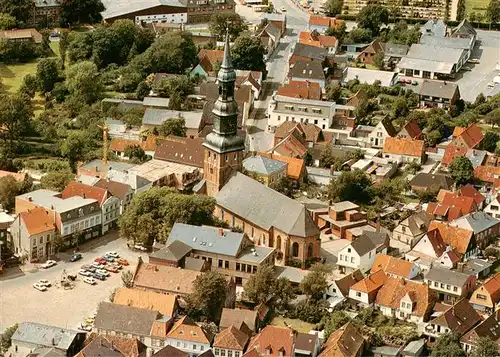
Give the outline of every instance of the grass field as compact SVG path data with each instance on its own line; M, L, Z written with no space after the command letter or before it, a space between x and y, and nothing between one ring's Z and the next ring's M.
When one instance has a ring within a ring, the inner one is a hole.
M483 15L485 15L489 2L489 0L465 0L467 14L471 14L473 12L479 13Z
M298 319L293 319L281 317L276 317L271 321L271 325L275 326L284 327L290 327L299 332L305 333L309 333L309 332L314 326L314 324L312 324L302 321Z

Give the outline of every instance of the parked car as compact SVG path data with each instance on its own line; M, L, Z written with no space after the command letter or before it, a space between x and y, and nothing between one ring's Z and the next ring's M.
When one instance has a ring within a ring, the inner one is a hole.
M33 286L36 289L40 291L46 291L47 289L47 287L38 283L34 283Z
M92 272L92 277L103 281L106 279L106 276L101 274L97 272L93 273Z
M53 266L57 265L57 262L53 260L48 260L40 266L42 267L40 268L47 269Z
M93 267L97 269L99 269L104 265L102 264L97 262L93 262L91 265L91 267Z
M106 266L102 267L101 269L97 269L96 272L97 273L98 273L107 277L110 275L108 271L105 270Z
M102 258L107 262L114 262L115 258L110 256L104 255Z
M114 267L119 270L123 268L123 266L118 263L116 261L112 263L107 264Z
M92 331L92 326L85 325L83 324L79 324L81 325L77 328L83 331L90 332Z
M119 254L117 252L111 251L113 252L108 252L104 255L109 256L115 258L119 258Z
M95 279L92 277L86 277L82 280L86 283L91 285L95 285L97 283Z
M129 262L125 259L121 258L123 259L118 259L116 262L119 264L123 266L128 266L129 264Z
M486 85L489 87L491 87L491 88L496 86L496 82L490 82Z
M44 279L40 279L38 282L38 284L39 284L46 287L50 287L51 285L51 284L48 280Z
M138 244L136 244L135 246L134 244L134 249L141 251L145 251L143 252L147 251L147 248L142 245Z
M469 63L478 64L480 63L480 60L477 58L472 58L474 59L469 59L468 61Z
M104 264L108 261L103 257L99 257L97 258L96 258L94 262L101 264Z
M92 275L92 272L88 270L82 269L80 269L78 273L79 274L83 276L87 277Z
M74 262L79 260L82 259L82 255L80 253L77 253L73 254L70 258L70 262Z
M118 273L118 269L114 266L110 265L106 265L103 269L109 272Z

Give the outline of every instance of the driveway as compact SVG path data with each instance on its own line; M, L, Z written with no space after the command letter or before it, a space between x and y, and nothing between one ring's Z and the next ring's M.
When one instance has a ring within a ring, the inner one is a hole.
M49 269L12 275L8 273L0 282L0 331L17 322L29 321L49 324L66 328L77 328L82 321L96 311L99 302L108 300L111 292L116 288L122 286L121 273L111 273L106 281L98 281L97 285L92 286L83 282L80 275L75 284L75 289L67 290L53 286L61 277L63 270L71 274L76 274L82 265L91 263L95 258L109 251L115 251L130 262L130 266L123 268L133 270L140 254L132 251L127 248L125 240L119 239L116 233L112 233L89 243L88 247L80 248L83 257L80 261L72 263L67 261L69 254L60 253L61 259L57 265ZM53 285L44 293L34 289L31 285L41 279L48 279Z

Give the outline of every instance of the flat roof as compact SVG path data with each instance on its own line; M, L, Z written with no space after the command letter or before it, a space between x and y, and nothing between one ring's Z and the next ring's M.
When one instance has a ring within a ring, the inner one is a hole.
M274 98L275 102L292 103L307 105L312 105L324 107L333 107L335 106L335 102L330 102L326 101L316 100L300 98L288 97L279 95L275 95Z
M171 174L177 174L181 175L184 173L192 173L199 169L192 166L176 163L170 162L154 159L153 159L140 165L135 166L129 169L129 173L135 174L152 182L155 182Z
M74 196L64 199L56 196L59 195L59 192L44 189L40 189L19 196L17 196L27 200L30 200L36 204L43 207L47 209L52 209L58 213L65 212L85 206L99 201L89 198L85 198L78 196Z
M440 62L432 60L403 57L396 67L403 69L411 69L423 71L427 71L440 73L447 74L451 74L453 67L455 63L453 62Z
M165 6L180 7L184 7L186 6L179 1L175 0L102 0L103 5L105 6L105 10L101 14L104 20L108 19L129 14L143 10L163 5Z

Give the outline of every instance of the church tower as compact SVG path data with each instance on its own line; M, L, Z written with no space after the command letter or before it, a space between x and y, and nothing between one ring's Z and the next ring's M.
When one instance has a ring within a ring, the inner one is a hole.
M206 184L206 193L210 196L215 196L230 177L234 171L241 171L244 146L244 138L237 136L238 120L238 108L234 98L236 73L232 65L229 42L229 35L227 32L225 41L224 56L217 78L219 86L219 97L215 103L212 111L213 117L213 127L212 132L207 135L203 144L205 148L204 165L204 177Z

